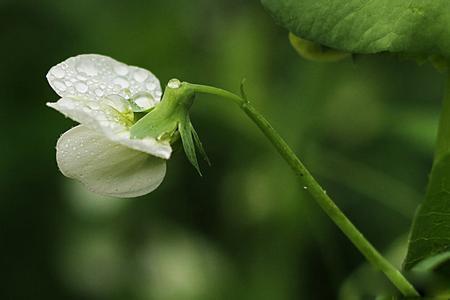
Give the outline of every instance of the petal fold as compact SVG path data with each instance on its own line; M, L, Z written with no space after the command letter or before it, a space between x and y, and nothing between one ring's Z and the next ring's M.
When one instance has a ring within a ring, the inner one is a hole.
M97 132L104 135L109 140L139 151L140 151L162 158L166 159L170 158L172 149L168 142L160 142L153 138L149 137L141 139L131 139L129 128L133 122L111 105L109 101L98 100L91 100L80 97L65 97L53 103L47 103L47 105L62 113L68 117Z

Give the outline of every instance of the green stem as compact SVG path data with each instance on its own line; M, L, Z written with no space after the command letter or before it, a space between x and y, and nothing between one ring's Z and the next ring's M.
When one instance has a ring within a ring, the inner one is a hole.
M365 257L373 265L384 273L387 277L398 289L404 296L411 297L420 296L415 289L402 274L402 273L383 257L351 222L326 193L325 191L313 177L293 151L283 139L263 116L245 99L225 90L213 87L193 84L188 84L195 92L200 93L212 94L226 98L235 102L260 129L290 166L299 178L301 183L311 196Z
M433 165L435 165L442 157L444 155L450 151L450 91L450 75L447 73L446 91L443 100L442 109L439 123L435 151L435 155Z

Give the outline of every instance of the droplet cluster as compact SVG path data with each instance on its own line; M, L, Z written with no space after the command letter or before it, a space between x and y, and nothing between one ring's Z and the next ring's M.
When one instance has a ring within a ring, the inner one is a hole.
M149 71L138 67L126 65L111 58L99 55L90 54L72 57L50 69L47 77L50 84L60 96L75 96L87 98L93 100L100 100L102 97L110 95L118 95L126 99L132 100L135 96L141 93L147 93L149 101L140 103L149 107L143 107L140 105L142 109L148 109L155 105L160 99L162 94L159 80Z

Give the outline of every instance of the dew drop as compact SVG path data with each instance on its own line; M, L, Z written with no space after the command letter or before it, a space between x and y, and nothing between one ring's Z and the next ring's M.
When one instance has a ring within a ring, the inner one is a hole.
M76 83L75 87L78 92L83 93L87 92L88 88L88 87L85 83L79 82L77 83Z
M110 95L105 98L102 99L103 103L110 106L116 110L122 113L124 113L128 111L132 111L130 105L127 100L126 100L122 97L118 95ZM109 111L105 113L109 116L111 116L111 114Z
M179 88L181 85L181 84L180 80L179 80L175 78L173 79L172 79L168 82L167 86L170 88L175 89Z
M134 79L138 82L144 82L147 78L149 75L148 71L144 70L136 70L133 75Z
M144 109L149 108L153 106L155 102L154 98L149 94L147 93L141 93L137 95L136 95L134 99L133 100L135 104Z
M81 75L77 75L77 79L83 81L85 81L87 78L85 76Z
M100 97L104 95L104 93L102 89L96 88L98 89L94 89L96 90L94 91L96 95Z
M61 68L63 67L57 66L53 68L51 72L55 77L60 79L64 78L65 74L65 71Z
M125 76L128 72L128 69L126 65L120 64L118 64L113 67L113 68L116 73L121 76Z
M66 85L63 82L59 81L54 81L54 85L57 89L61 91L65 91L67 89Z
M306 190L309 188L306 186L304 186L303 189Z
M152 91L156 88L156 84L153 82L150 82L146 83L146 88L151 91Z
M129 87L130 84L129 83L127 80L121 77L118 77L113 80L113 83L118 85L122 88L124 89Z
M83 73L89 76L94 76L98 74L98 71L94 63L90 61L83 60L79 62L76 68L78 71Z

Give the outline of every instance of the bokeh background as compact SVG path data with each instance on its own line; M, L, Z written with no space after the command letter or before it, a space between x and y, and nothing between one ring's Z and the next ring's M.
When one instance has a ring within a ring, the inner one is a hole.
M391 288L382 276L365 267L362 257L305 193L288 167L253 124L234 106L214 97L202 96L196 100L191 117L212 161L212 168L202 164L204 176L200 178L180 151L169 162L166 180L154 193L135 199L112 199L91 194L59 173L55 160L55 144L58 136L75 124L44 105L58 98L46 82L45 75L50 67L71 56L84 53L99 53L152 70L164 85L172 76L191 82L213 85L237 92L242 78L247 78L247 93L253 102L282 134L339 205L377 248L389 252L392 260L401 264L405 240L416 207L423 195L430 165L443 85L442 75L430 67L385 56L359 56L333 64L321 64L302 60L289 45L286 31L277 27L258 1L220 0L174 1L50 0L0 0L0 138L0 299L331 299L370 296L371 291L361 291L362 285L381 292Z

